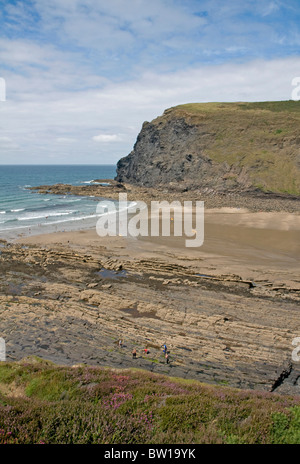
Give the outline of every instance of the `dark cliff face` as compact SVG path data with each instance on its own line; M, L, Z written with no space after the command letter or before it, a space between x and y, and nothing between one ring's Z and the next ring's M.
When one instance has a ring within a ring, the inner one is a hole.
M214 134L207 133L204 125L199 127L186 122L184 118L166 120L158 124L145 122L135 144L132 152L126 157L120 159L117 165L117 181L122 182L134 183L148 187L152 187L171 184L174 189L177 185L181 188L198 188L202 189L214 187L218 184L220 189L225 188L227 183L222 180L225 173L229 171L228 165L219 165L213 162L205 153L205 149Z
M144 123L133 150L128 156L120 160L117 167L117 178L121 181L134 182L140 185L150 186L154 186L158 184L165 184L174 181L182 181L191 174L191 167L197 165L209 164L209 160L201 155L201 148L197 142L197 129L189 125L182 119L170 120L157 124L148 122ZM197 146L198 152L196 157L196 148Z
M261 136L260 119L256 121L254 112L241 111L240 117L230 106L230 112L221 108L219 112L217 108L213 111L194 114L185 110L172 109L166 110L164 114L150 123L145 121L132 151L129 155L119 160L117 167L117 181L148 187L164 186L182 190L187 189L198 189L202 191L226 192L231 191L255 191L260 188L271 191L268 185L263 185L267 176L265 171L270 166L277 165L281 156L285 155L284 150L280 149L280 141L269 138L269 134ZM299 177L290 179L292 184L300 187L300 174L298 170ZM286 161L291 164L291 171L293 171L295 158L290 155ZM279 182L278 192L297 193L282 189ZM272 129L280 124L272 122ZM254 139L253 134L259 134L259 138ZM270 146L274 151L269 153ZM295 146L294 153L299 147Z

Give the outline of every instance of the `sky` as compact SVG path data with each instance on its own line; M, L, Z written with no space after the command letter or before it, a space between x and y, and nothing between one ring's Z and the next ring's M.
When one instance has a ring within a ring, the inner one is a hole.
M300 75L300 0L294 0L99 0L0 0L0 164L114 164L131 151L144 121L150 121L163 113L165 109L184 103L216 101L254 101L287 100L292 99L293 79Z

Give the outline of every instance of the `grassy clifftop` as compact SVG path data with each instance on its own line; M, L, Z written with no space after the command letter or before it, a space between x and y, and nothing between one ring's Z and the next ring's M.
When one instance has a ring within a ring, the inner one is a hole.
M155 183L182 182L195 188L204 187L219 191L238 191L258 189L267 192L300 195L300 102L292 101L232 103L192 103L170 108L152 122L144 125L133 151L128 157L121 160L118 173L120 181L123 175L127 181L131 180L151 186L151 177L155 179ZM135 172L139 171L138 159L143 161L143 154L147 155L148 163L144 162L145 176L136 176L130 166L134 164ZM161 169L158 174L156 168Z
M191 104L181 105L175 108L173 114L178 115L182 114L194 124L200 124L204 121L212 126L215 132L214 141L207 151L210 158L217 162L239 166L248 170L254 187L267 191L300 195L300 102L292 101L279 101L277 102L225 103Z
M146 443L150 444L195 443L300 443L300 399L265 392L238 390L223 386L212 386L193 381L171 378L139 370L118 370L83 366L71 367L61 367L37 358L30 358L20 362L0 363L0 443L104 443L109 444Z

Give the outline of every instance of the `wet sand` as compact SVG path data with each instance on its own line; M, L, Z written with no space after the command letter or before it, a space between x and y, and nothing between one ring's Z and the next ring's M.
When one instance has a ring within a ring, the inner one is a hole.
M254 280L263 276L269 277L275 282L284 282L300 289L300 214L262 212L258 213L251 213L246 210L240 211L234 208L222 208L218 210L205 210L204 237L204 242L201 247L189 248L185 247L185 240L190 237L141 237L135 238L129 237L99 237L95 229L47 234L19 239L18 243L43 245L60 244L73 246L77 249L87 250L103 246L118 253L120 257L130 257L141 258L145 256L178 256L181 261L185 257L189 260L201 260L203 270L208 272L212 275L228 273L239 274L242 278Z

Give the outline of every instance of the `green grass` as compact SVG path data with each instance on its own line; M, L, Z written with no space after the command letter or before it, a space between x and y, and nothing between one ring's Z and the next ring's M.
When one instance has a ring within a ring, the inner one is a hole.
M263 102L256 102L248 103L244 102L224 103L217 102L209 103L190 103L174 107L166 110L164 115L156 119L157 123L174 118L185 118L188 123L201 127L200 133L206 132L205 144L199 137L199 151L206 155L213 161L219 163L225 163L230 167L236 168L238 173L242 168L253 186L267 192L284 193L296 195L300 195L300 162L299 158L300 124L300 101L291 101ZM233 177L231 181L235 184Z
M272 415L273 424L272 425L271 433L273 441L280 444L288 443L291 444L300 444L300 407L291 407L288 414L284 413L277 412Z
M280 112L287 112L300 113L300 101L288 100L287 101L245 102L220 102L198 103L189 103L177 106L171 109L183 110L192 113L198 114L203 112L220 111L225 111L229 109L233 111L240 110L255 111L259 110L263 111Z
M74 367L62 367L34 358L20 362L0 364L0 443L99 443L114 444L147 443L151 444L194 443L300 443L300 399L271 393L255 391L244 391L224 386L215 386L203 384L196 381L172 378L136 369L128 370L116 370L84 366Z

